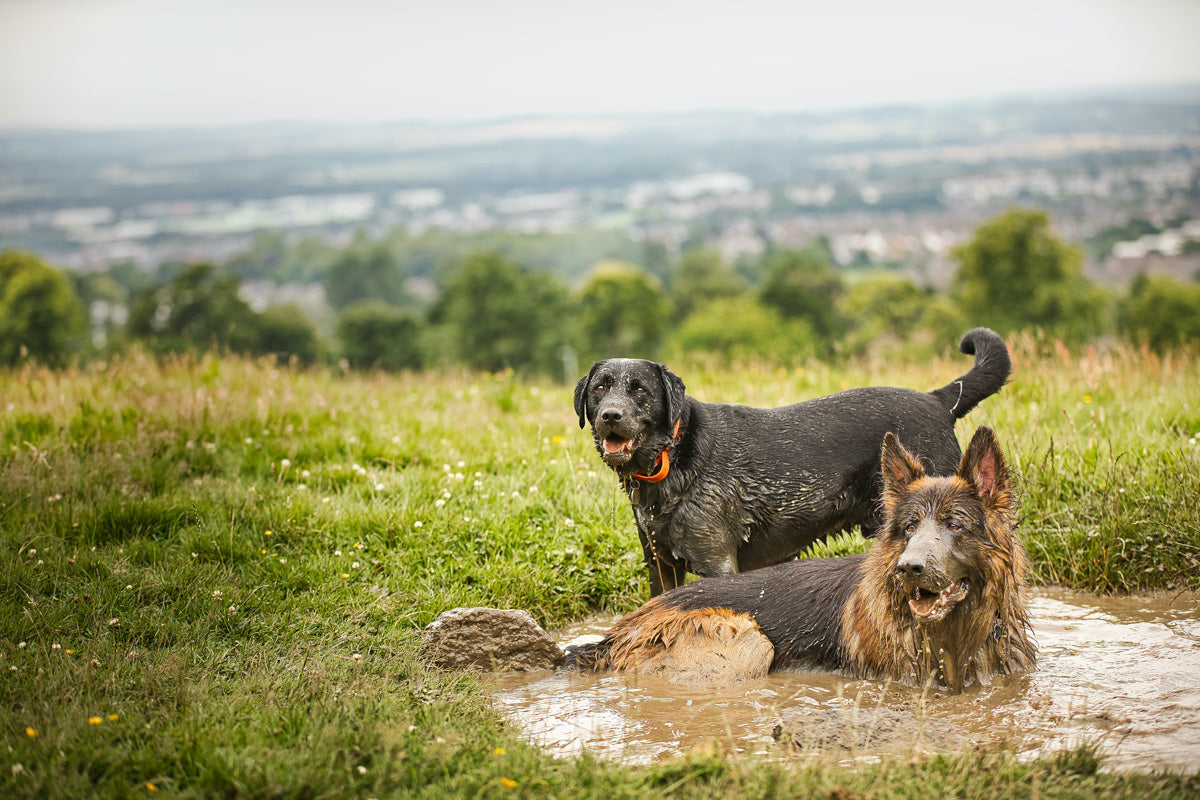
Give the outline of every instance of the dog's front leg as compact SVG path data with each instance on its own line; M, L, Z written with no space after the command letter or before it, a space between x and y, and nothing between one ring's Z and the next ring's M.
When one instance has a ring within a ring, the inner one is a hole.
M684 583L687 570L686 562L672 553L665 541L656 537L639 520L638 529L643 550L644 562L647 567L651 598Z

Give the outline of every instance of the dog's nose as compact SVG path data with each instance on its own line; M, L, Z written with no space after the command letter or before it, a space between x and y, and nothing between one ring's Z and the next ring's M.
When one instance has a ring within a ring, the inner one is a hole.
M606 408L601 411L600 416L604 422L611 424L619 422L623 417L623 413L621 410L614 408Z
M897 577L913 579L921 575L925 566L924 560L918 556L910 555L903 555L899 561L896 568Z

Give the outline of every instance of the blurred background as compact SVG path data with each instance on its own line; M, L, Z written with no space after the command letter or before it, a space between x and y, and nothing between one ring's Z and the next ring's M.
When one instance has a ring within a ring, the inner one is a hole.
M156 353L215 350L355 368L527 370L571 380L594 358L623 355L668 359L697 354L778 364L953 347L964 329L981 324L1073 347L1123 340L1159 351L1200 346L1200 4L1188 0L1011 0L1007 2L625 2L475 1L0 0L0 364L70 364L135 346Z

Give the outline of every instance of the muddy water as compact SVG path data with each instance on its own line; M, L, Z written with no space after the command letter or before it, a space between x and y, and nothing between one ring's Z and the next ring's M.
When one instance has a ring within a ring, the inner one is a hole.
M627 763L645 763L716 745L731 751L777 757L782 750L771 734L785 709L811 709L829 715L828 709L889 709L912 721L913 736L863 750L821 752L819 748L800 749L801 756L875 757L885 752L911 753L929 748L914 736L923 728L949 729L959 747L1002 747L1029 757L1085 743L1099 746L1105 770L1200 770L1200 604L1193 593L1118 598L1098 597L1056 589L1038 589L1029 605L1040 650L1037 670L1023 675L1005 677L988 687L973 687L957 697L935 692L924 695L911 688L820 673L779 672L756 681L720 688L678 686L654 677L612 673L582 674L564 672L497 676L491 689L499 707L536 743L556 755L571 756L585 751ZM559 633L563 643L583 634L604 632L612 619L594 620Z

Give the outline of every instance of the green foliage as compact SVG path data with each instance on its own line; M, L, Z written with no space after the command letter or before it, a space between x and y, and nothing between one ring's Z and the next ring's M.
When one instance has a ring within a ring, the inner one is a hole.
M1013 209L980 226L970 241L954 250L953 257L958 263L951 292L973 324L994 328L1003 335L1017 331L1040 329L1051 335L1073 341L1079 341L1102 330L1106 321L1106 296L1082 276L1083 255L1079 249L1065 243L1052 233L1048 214L1038 210Z
M212 264L198 263L181 270L168 285L145 290L134 298L130 310L128 329L131 335L146 342L157 352L201 351L212 348L245 354L254 352L257 341L257 331L254 311L238 294L240 282L235 276L221 274Z
M446 326L452 333L459 361L473 368L497 372L508 368L552 372L559 368L559 348L570 342L569 298L565 286L552 276L527 271L517 264L492 253L478 253L468 257L448 279L432 315L434 322Z
M294 358L303 366L317 362L319 354L319 342L316 328L302 309L294 305L270 306L256 315L257 340L254 346L254 352L262 354L273 354L283 362Z
M716 250L705 248L697 248L684 253L676 265L670 281L670 291L675 321L682 320L690 316L701 306L713 300L737 297L746 290L742 282Z
M669 319L668 304L658 281L634 265L625 262L603 261L594 267L579 296L578 323L581 349L588 361L617 356L655 357L664 339Z
M86 316L79 299L66 276L31 253L11 250L0 253L0 365L14 365L28 358L51 366L59 366L68 362L84 345L86 333Z
M1194 283L1185 284L1168 277L1149 277L1143 274L1135 278L1121 312L1121 329L1126 338L1138 344L1145 344L1159 353L1178 347L1195 347L1200 345L1200 284Z
M838 312L837 301L844 291L843 281L818 249L811 248L807 250L786 250L773 253L767 259L765 280L759 290L760 301L779 310L785 317L806 320L815 335L830 345L842 335L845 325Z
M212 264L186 265L165 285L144 289L133 298L126 330L133 338L141 340L155 353L205 352L211 349L246 355L273 355L282 362L295 358L301 364L313 364L320 354L316 329L301 308L293 305L270 307L259 314L239 296L240 282L235 276L222 273Z
M871 349L907 341L925 313L930 299L929 294L919 288L911 280L893 275L880 275L860 281L852 286L838 301L838 312L852 324L846 338L847 350L853 354L862 354Z
M360 241L342 252L331 264L325 283L327 301L332 308L339 311L358 301L375 300L398 306L404 305L408 299L405 284L407 275L389 246L385 243L370 245Z
M424 326L421 320L414 314L379 301L364 301L352 305L339 315L337 323L337 336L341 343L341 351L344 358L356 369L378 369L389 370L418 369L422 364L420 338Z
M727 362L757 359L783 364L802 362L813 356L820 344L807 321L802 319L786 320L777 310L763 306L751 296L745 295L738 297L713 299L697 309L678 326L671 339L672 349L681 355L706 354Z

